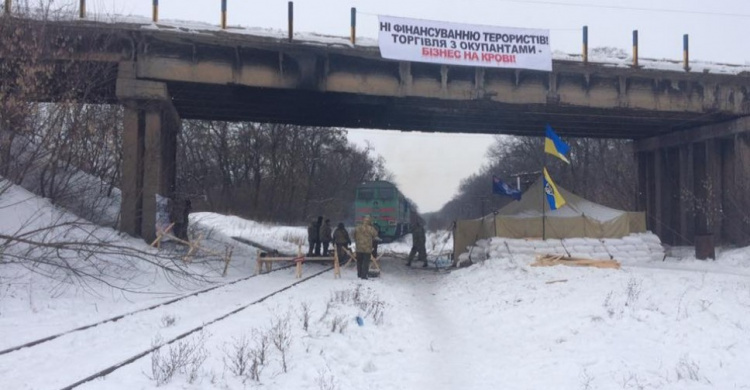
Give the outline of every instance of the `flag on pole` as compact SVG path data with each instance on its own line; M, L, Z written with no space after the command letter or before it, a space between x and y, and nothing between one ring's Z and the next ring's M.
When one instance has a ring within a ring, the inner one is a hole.
M568 152L569 153L570 149L569 145L562 141L552 129L548 123L546 126L545 147L545 152L553 155L559 158L565 162L569 164L570 163L567 157Z
M559 192L551 178L548 173L545 166L543 170L544 176L544 191L551 210L555 210L566 204L565 200Z
M493 176L492 192L496 194L509 196L518 201L520 201L522 194L520 190L512 188L498 177L497 176Z

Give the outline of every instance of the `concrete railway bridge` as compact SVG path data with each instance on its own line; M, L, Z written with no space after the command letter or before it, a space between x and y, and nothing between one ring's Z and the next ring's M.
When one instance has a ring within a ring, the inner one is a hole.
M63 64L96 63L103 74L92 87L100 99L124 105L121 230L151 241L155 235L156 194L173 199L175 186L175 143L182 119L271 122L318 126L541 136L546 123L550 123L561 136L633 139L638 171L637 207L647 212L649 228L669 244L691 242L697 233L712 233L717 240L746 244L750 238L750 222L725 223L721 216L732 212L736 196L750 197L740 186L750 178L750 75L675 71L555 60L552 72L464 67L392 61L381 58L377 47L353 46L343 39L333 43L314 41L290 41L280 37L265 37L227 31L188 32L162 26L82 21L44 22L7 18L2 23L18 23L20 31L43 31L46 61ZM693 193L705 208L690 207L680 194ZM15 55L0 47L0 62ZM54 95L40 98L54 100Z

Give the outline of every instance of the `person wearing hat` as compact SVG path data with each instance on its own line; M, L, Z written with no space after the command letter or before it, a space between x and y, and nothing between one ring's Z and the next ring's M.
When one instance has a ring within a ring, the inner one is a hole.
M332 229L330 225L330 219L325 219L325 220L319 231L319 238L322 243L322 256L326 257L329 256L329 246L332 239Z
M344 224L340 222L337 226L333 233L333 241L335 245L336 251L340 262L344 262L347 258L346 254L342 248L350 246L351 244L351 240L349 236L348 232L345 228Z
M370 215L364 217L363 222L357 226L354 232L354 237L356 245L356 252L358 276L361 279L368 279L368 274L370 261L373 248L373 243L375 240L379 241L378 233L372 225Z
M412 240L413 244L408 258L407 266L411 266L411 264L416 254L418 254L418 261L423 261L423 267L427 267L426 246L426 239L424 227L423 228L418 221L412 229Z
M315 255L315 248L316 244L319 240L319 227L317 224L317 220L313 219L308 226L307 230L308 234L308 241L309 245L308 256L311 257Z

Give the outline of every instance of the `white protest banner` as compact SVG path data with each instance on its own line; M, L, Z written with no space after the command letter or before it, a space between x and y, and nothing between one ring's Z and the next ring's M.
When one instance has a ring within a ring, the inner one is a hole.
M385 16L379 16L379 47L383 58L408 61L470 66L530 69L548 71L552 71L552 56L549 40L549 30L512 28L472 25Z

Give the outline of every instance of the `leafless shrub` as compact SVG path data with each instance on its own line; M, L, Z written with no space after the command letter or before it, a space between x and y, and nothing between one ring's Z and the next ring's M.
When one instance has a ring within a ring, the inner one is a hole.
M191 340L179 340L176 345L170 344L165 352L163 350L165 346L162 346L153 351L151 355L151 374L149 378L155 381L158 387L167 383L178 373L187 375L189 383L194 383L197 378L199 370L209 355L205 348L206 335L200 332L199 336ZM159 336L151 342L153 347L161 345L161 338Z
M321 322L325 320L331 312L332 309L335 304L333 300L329 300L326 304L326 307L323 313L319 319L318 321L322 321Z
M613 318L616 313L616 309L615 309L613 300L614 292L615 291L610 291L605 298L603 305L607 313L610 318Z
M301 308L299 316L302 323L303 330L307 332L309 328L310 319L311 315L310 308L310 304L307 302L302 302L300 306Z
M710 381L706 378L700 374L700 366L687 355L689 354L684 354L680 359L675 368L676 375L678 380L687 380L699 382L704 381L710 384Z
M363 313L362 317L370 317L376 325L381 325L384 320L385 309L386 303L381 300L370 290L363 290L359 284L354 290L341 290L333 292L327 303L326 309L321 318L321 321L325 320L332 312L332 308L336 305L351 305L359 309ZM331 325L334 325L332 321ZM338 326L336 329L340 329Z
M638 375L633 373L628 374L623 376L621 385L623 389L634 389L641 390L645 389L645 384L641 383L642 382Z
M348 322L345 317L341 316L335 316L331 322L331 332L334 333L338 332L339 333L344 333L344 332L348 326Z
M268 333L257 330L253 330L253 335L254 343L253 347L249 349L250 360L251 364L249 370L249 377L256 382L260 381L260 376L267 363L267 358L270 345L270 334Z
M174 326L176 322L176 318L174 315L164 314L161 319L161 326L164 328Z
M594 377L590 375L586 369L584 368L579 375L581 380L581 389L585 390L589 390L592 389L592 383L594 379Z
M281 355L281 359L282 369L284 373L288 373L288 362L287 364L288 355L292 340L292 330L291 326L290 315L288 314L282 316L277 316L273 322L270 331L270 339L273 344Z
M238 338L232 338L232 344L228 346L225 346L224 352L225 356L223 358L224 366L228 368L230 372L236 376L244 376L248 371L252 363L252 357L250 351L250 342L246 336L244 335Z
M713 302L709 300L704 299L700 299L702 300L699 300L700 306L701 311L703 312L708 311L713 304Z
M339 386L335 378L328 368L322 368L318 370L318 375L316 379L316 383L320 390L338 390Z
M634 278L630 278L627 285L626 290L626 297L625 306L632 307L636 304L640 296L642 288L642 281Z
M373 319L373 322L377 325L382 325L384 319L385 307L385 302L380 300L372 300L364 303L365 308L364 309L365 314Z

